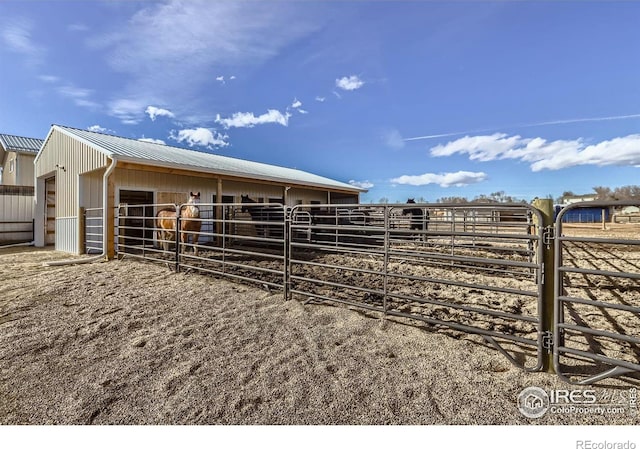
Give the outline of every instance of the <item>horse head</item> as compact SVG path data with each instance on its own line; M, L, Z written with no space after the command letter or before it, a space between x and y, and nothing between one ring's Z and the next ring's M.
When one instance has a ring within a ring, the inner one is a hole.
M200 192L195 193L191 192L190 191L188 203L195 204L201 203L200 202Z
M244 204L253 204L257 203L256 201L252 199L247 195L241 195L241 203ZM241 209L241 212L246 212L251 210L251 206L243 205Z
M410 214L414 214L415 208L407 208L402 210L402 214L405 215ZM414 198L409 198L406 204L416 204L416 203Z
M198 206L196 205L200 203L200 192L194 193L190 191L189 198L186 209L188 215L192 217L198 217L200 212Z

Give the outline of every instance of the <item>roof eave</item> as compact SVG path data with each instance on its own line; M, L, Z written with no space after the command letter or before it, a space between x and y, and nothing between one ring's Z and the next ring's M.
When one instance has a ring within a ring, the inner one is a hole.
M253 179L264 181L281 183L284 185L293 184L295 185L343 191L353 193L363 193L368 191L360 188L344 186L336 186L328 184L309 182L297 181L293 181L289 179L283 178L251 174L253 175L244 175L240 173L227 170L223 170L184 164L167 163L160 161L151 161L146 159L142 159L118 155L117 160L123 162L172 169L178 169L215 175L231 176L240 178Z

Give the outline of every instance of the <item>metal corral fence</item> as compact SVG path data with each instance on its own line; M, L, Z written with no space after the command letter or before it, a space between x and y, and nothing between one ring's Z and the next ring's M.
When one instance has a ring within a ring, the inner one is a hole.
M640 371L640 224L626 223L587 224L563 223L564 214L581 206L573 205L560 212L553 227L553 210L547 212L522 204L302 205L289 208L272 204L199 204L199 217L188 217L187 205L130 205L119 207L116 216L116 241L118 257L135 257L166 264L176 270L193 270L282 290L285 297L311 302L336 302L360 309L379 312L396 322L425 322L436 331L457 335L475 333L503 354L514 364L530 371L548 369L550 362L564 381L590 383L608 377Z
M194 270L259 284L270 288L283 289L286 284L286 208L281 205L262 203L198 203L199 217L184 217L188 205L129 205L119 208L117 216L116 246L119 257L126 255L169 264L177 270ZM181 231L176 233L176 225Z
M354 307L378 311L401 320L420 320L439 328L480 335L517 365L529 370L540 370L543 339L541 327L541 232L539 212L528 205L476 205L472 206L424 204L407 206L383 205L303 205L290 208L267 203L200 204L198 218L184 218L188 205L125 205L118 209L116 239L118 257L130 256L167 264L176 270L196 270L282 290L287 298L300 297L305 300L338 302ZM155 217L163 214L164 225ZM175 233L176 224L183 232Z
M555 233L556 281L554 351L554 364L557 373L566 381L589 384L605 378L640 371L640 223L606 223L604 227L600 225L576 225L565 222L566 215L588 206L575 203L562 210L557 217ZM589 207L618 207L637 203L617 201L589 203Z
M404 206L387 205L369 206L360 205L336 207L328 205L294 207L291 212L290 236L289 281L288 294L312 301L330 301L379 312L402 319L419 320L440 328L481 335L515 364L529 370L538 370L542 367L541 296L541 228L533 223L541 223L538 210L525 205L480 205L470 206L432 204Z
M84 234L85 250L86 254L103 253L103 208L88 208L83 210L84 220Z

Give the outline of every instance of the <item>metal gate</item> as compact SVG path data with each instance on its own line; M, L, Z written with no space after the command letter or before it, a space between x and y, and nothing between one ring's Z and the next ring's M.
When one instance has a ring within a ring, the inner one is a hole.
M342 303L353 307L377 311L400 321L417 319L436 328L480 335L516 365L532 371L541 369L543 351L542 314L542 232L540 211L523 204L495 205L412 204L408 205L329 205L297 206L291 209L287 293L312 301L326 301Z
M564 380L571 383L590 384L603 379L640 371L640 213L619 213L625 210L639 210L628 206L638 206L638 202L618 202L593 202L573 204L561 210L556 218L555 233L554 366L557 373ZM601 219L585 223L575 217L585 216L579 212L587 208L600 210ZM605 220L615 210L611 220Z
M198 217L187 217L185 212L189 205L160 204L144 205L153 209L155 217L134 222L126 219L131 212L139 209L141 205L122 205L117 212L116 246L118 257L134 257L150 261L164 263L176 270L193 270L258 284L269 288L284 289L286 282L286 209L283 205L262 203L198 203ZM157 216L162 215L162 224Z

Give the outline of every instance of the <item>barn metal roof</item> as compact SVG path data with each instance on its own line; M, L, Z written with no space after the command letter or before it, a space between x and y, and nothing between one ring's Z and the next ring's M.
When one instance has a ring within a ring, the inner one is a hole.
M263 180L343 190L354 192L365 192L366 190L355 186L300 170L245 160L155 143L142 141L57 125L53 125L52 132L54 128L66 134L81 140L113 159L149 165L228 175Z
M40 149L44 141L43 139L23 137L5 134L0 134L0 143L6 151L12 151L36 154Z

